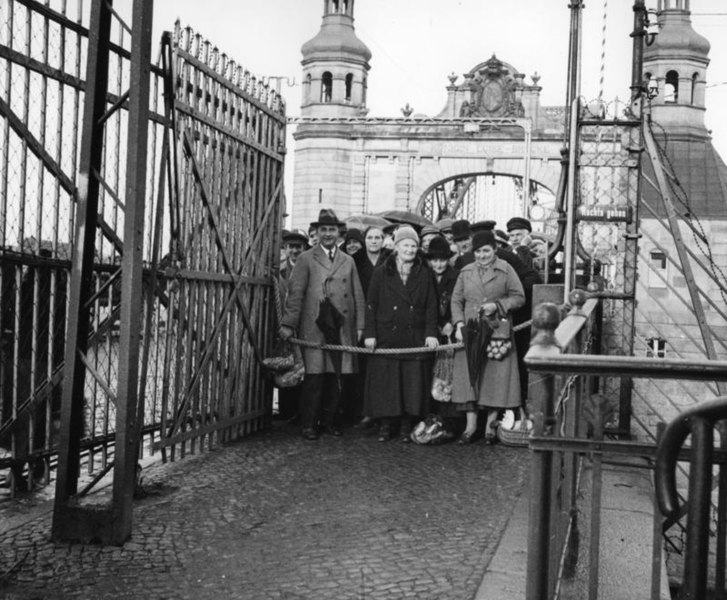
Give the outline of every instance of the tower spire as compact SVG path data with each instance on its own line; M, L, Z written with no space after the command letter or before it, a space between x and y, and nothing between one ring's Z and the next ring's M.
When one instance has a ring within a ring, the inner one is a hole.
M367 76L370 66L371 51L356 35L354 27L354 0L324 0L324 9L321 27L317 35L302 46L303 86L301 112L301 116L330 117L350 117L359 115L366 107Z
M705 103L706 72L709 62L710 42L693 29L690 16L690 0L658 0L658 14L659 33L653 44L644 50L644 75L659 92L652 102L652 118L674 134L678 133L708 136L704 120Z

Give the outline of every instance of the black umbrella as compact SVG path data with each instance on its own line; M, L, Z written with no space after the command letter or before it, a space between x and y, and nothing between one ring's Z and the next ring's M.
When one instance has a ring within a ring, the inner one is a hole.
M425 226L434 224L430 220L423 216L414 212L398 210L389 210L377 213L377 215L395 223L409 224L419 231Z
M470 384L474 393L474 399L476 403L479 394L479 381L487 360L487 347L491 339L493 331L488 320L478 317L468 319L462 330L464 348L466 355Z
M324 284L324 298L320 301L319 308L319 313L316 320L316 324L323 334L326 344L338 345L342 342L340 332L345 319L341 313L333 304L327 294L327 280ZM339 389L341 389L341 354L337 351L329 352L336 376Z

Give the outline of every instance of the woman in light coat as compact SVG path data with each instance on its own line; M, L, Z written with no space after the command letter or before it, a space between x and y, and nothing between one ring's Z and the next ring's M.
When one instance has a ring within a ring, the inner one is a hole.
M523 288L517 275L510 265L496 256L496 240L493 231L481 231L474 236L473 243L475 262L467 265L461 270L454 288L451 304L456 340L463 341L462 329L468 319L477 318L481 309L485 315L506 318L512 323L511 312L524 305L525 299ZM476 398L471 385L465 350L458 351L455 356L453 390L453 401L459 404L462 410L466 410L466 428L460 439L460 443L471 443L477 427L477 410L483 408L488 410L485 438L489 443L494 440L493 424L501 408L517 408L520 404L520 385L516 354L513 347L503 360L488 359L479 376L479 393Z

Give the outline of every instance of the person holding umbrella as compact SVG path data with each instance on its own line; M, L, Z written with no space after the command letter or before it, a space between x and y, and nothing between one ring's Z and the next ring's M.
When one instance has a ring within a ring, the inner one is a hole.
M485 230L475 234L472 243L475 261L462 268L453 291L451 306L456 340L465 342L465 349L456 353L455 357L452 398L466 413L466 426L459 443L471 443L476 433L477 425L477 410L483 408L488 410L485 438L490 444L495 438L493 426L499 410L503 408L516 409L520 404L520 385L517 359L514 352L510 352L500 360L486 359L487 347L492 332L485 317L512 320L511 313L525 304L523 287L514 269L496 255L497 242L493 231Z
M436 348L438 344L437 334L438 302L434 280L425 261L418 253L419 239L414 229L407 225L401 225L394 234L394 252L374 271L368 291L364 341L366 347L372 350L379 348L414 348L421 347ZM368 356L364 392L364 414L380 420L379 441L385 442L391 437L393 424L399 420L401 441L410 442L411 427L426 413L431 384L433 354L428 352L379 356L375 354Z
M365 314L365 300L353 259L338 248L337 244L342 224L331 209L322 209L316 222L312 223L320 243L300 255L292 272L280 332L281 338L288 339L296 333L300 339L321 344L328 343L355 346L361 337ZM354 354L327 351L316 348L303 347L302 352L306 371L301 393L301 417L303 438L310 440L318 439L321 428L335 436L342 435L339 419L341 391L341 377L356 372L357 365Z

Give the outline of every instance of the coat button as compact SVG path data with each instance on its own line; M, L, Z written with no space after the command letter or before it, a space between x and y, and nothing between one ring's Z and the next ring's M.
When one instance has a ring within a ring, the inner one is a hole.
M397 310L398 307L395 305L393 308L393 310Z
M344 298L348 298L348 294L344 294Z

